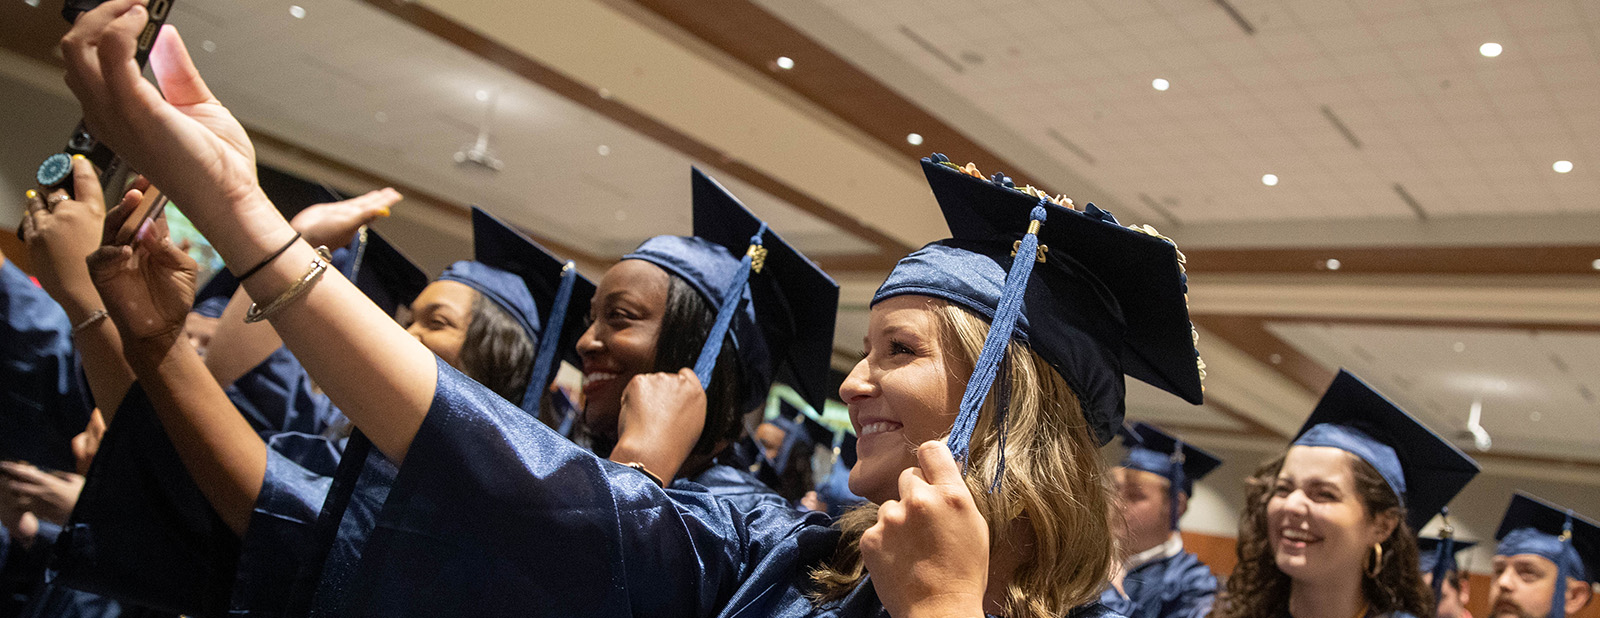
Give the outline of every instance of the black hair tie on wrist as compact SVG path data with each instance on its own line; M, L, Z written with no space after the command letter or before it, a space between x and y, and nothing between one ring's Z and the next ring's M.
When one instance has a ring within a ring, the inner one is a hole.
M294 244L302 238L302 234L297 231L293 237L279 249L248 270L244 274L237 277L237 281L241 283L255 274L278 257L284 253Z

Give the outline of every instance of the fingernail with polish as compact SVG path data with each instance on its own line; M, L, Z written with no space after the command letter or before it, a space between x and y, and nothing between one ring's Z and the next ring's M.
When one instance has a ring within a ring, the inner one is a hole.
M85 159L85 156L81 154L75 154L71 156L75 160L80 160Z
M25 197L28 199L36 199L39 195L37 191L32 189L30 189L25 192Z
M138 241L142 242L148 239L152 232L152 221L147 218L140 226L135 236Z

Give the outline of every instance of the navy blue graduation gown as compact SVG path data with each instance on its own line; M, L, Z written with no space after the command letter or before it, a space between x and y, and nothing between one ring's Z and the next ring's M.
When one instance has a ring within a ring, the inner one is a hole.
M884 614L869 582L840 602L817 608L805 595L808 570L833 554L840 536L823 513L800 513L779 500L746 505L704 491L658 487L637 471L602 459L570 442L477 383L439 361L437 393L379 517L342 607L350 615L389 616L880 616ZM1082 618L1102 618L1113 614L1096 602L1073 613Z
M1113 588L1107 588L1102 595L1101 602L1113 610L1130 618L1203 618L1210 612L1218 587L1217 579L1208 567L1193 553L1184 551L1168 558L1149 562L1136 568L1125 577L1123 586L1128 595L1126 599Z
M93 405L71 337L72 324L62 308L10 261L0 261L0 337L0 459L28 461L42 467L68 471L76 469L69 441L86 426Z

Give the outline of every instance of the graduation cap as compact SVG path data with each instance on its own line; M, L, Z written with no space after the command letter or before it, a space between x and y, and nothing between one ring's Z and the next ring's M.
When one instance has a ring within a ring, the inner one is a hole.
M333 264L377 305L392 317L400 306L408 306L431 281L424 271L374 230L362 226L350 245L342 249L345 255L335 252Z
M1172 529L1177 530L1179 516L1178 509L1178 494L1192 495L1194 482L1215 470L1222 462L1219 458L1149 424L1141 422L1118 430L1128 450L1120 466L1126 468L1140 470L1156 474L1168 480L1170 485L1169 503Z
M1480 471L1477 463L1354 375L1342 368L1297 434L1292 445L1332 447L1351 453L1374 467L1398 498L1406 513L1407 523L1413 531L1419 530L1455 496Z
M561 359L579 363L574 344L585 328L584 319L595 290L594 284L577 272L574 262L562 260L505 222L474 205L472 212L474 239L474 260L454 262L438 279L459 282L471 287L511 316L536 345L534 364L521 404L522 408L537 416L540 396L554 376Z
M900 261L874 296L873 304L901 294L927 295L957 304L989 318L992 326L969 383L950 440L951 451L964 461L977 414L992 384L1007 341L1013 337L1029 345L1067 381L1080 401L1084 416L1099 444L1108 443L1124 418L1125 373L1198 405L1202 400L1203 363L1199 359L1185 301L1186 281L1175 245L1148 229L1124 228L1112 215L1090 204L1083 213L1063 206L1069 202L1048 197L1029 187L1019 191L1002 174L986 180L969 164L965 172L938 153L921 164L953 237L927 245Z
M1476 546L1477 541L1459 541L1452 538L1430 537L1419 537L1417 541L1419 550L1419 563L1421 572L1433 572L1436 586L1442 574L1460 571L1456 554Z
M1514 495L1495 536L1499 543L1495 555L1504 556L1531 554L1553 561L1558 570L1549 614L1550 618L1565 618L1564 604L1568 577L1591 584L1600 578L1600 524L1575 514L1570 510L1520 492Z
M749 397L739 409L750 410L764 400L779 364L786 360L796 383L792 385L813 408L821 409L829 388L828 378L839 289L834 280L770 229L718 183L699 170L692 169L694 237L656 236L622 258L648 261L681 278L717 310L717 319L694 368L703 385L709 386L712 370L726 334L730 333L743 369Z

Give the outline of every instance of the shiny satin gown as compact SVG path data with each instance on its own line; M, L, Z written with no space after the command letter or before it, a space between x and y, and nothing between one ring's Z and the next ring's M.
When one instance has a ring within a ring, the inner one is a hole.
M1217 590L1218 582L1212 571L1191 552L1184 551L1165 559L1151 561L1136 568L1125 577L1123 587L1127 594L1126 599L1112 587L1102 593L1101 602L1113 610L1130 618L1203 618L1210 613Z
M704 491L659 488L637 471L599 458L565 439L440 361L435 399L411 446L340 607L350 616L742 616L884 616L870 581L839 602L817 607L805 596L809 570L834 553L840 536L824 513L800 513L781 502L740 505ZM1116 615L1097 602L1072 612L1075 618L1102 618Z

